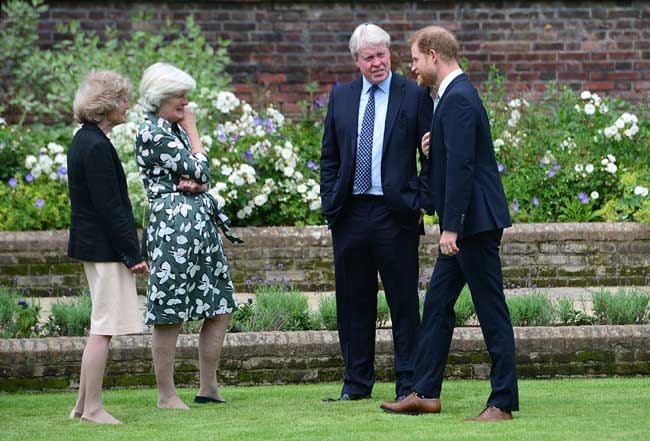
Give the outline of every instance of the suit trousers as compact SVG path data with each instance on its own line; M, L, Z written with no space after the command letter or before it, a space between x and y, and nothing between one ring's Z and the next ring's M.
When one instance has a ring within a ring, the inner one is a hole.
M490 373L491 391L487 404L508 411L515 411L519 409L515 356L515 345L513 329L503 290L503 279L499 252L502 230L496 230L476 234L457 241L459 252L453 256L439 255L437 259L425 300L422 324L418 332L418 343L416 352L414 390L427 397L439 398L455 323L454 306L464 285L468 284L492 365Z
M348 201L344 211L332 228L332 235L334 256L338 330L341 349L345 367L344 382L342 393L367 395L371 393L375 379L374 359L375 351L375 332L377 315L378 273L383 284L391 315L395 357L396 396L410 393L412 385L413 365L412 353L415 347L415 335L420 322L418 291L418 258L419 230L417 224L405 226L400 224L398 216L387 208L382 197L360 196Z

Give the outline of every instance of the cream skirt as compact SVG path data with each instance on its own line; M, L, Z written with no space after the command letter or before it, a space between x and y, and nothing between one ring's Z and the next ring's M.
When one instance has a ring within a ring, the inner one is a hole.
M84 269L89 283L92 306L91 325L90 334L107 336L143 333L143 317L137 297L136 286L136 277L120 262L83 262Z

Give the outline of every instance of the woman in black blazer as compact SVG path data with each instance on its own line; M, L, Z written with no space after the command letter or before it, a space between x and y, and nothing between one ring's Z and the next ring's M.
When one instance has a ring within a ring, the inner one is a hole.
M82 359L78 400L69 417L93 423L116 424L120 422L103 408L101 397L103 375L112 336L142 332L142 318L138 308L135 273L148 273L148 268L141 255L124 172L118 156L107 135L116 126L124 122L132 89L130 82L112 71L92 72L77 90L73 106L75 119L84 125L75 133L67 157L69 194L71 205L71 219L68 256L82 261L89 284L92 303L92 310L90 334Z

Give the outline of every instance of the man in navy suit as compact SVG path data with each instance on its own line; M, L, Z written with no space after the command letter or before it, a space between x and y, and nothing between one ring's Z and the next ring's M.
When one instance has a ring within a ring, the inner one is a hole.
M374 363L378 284L379 273L390 309L393 328L397 399L411 392L413 368L412 355L417 327L420 323L418 293L418 248L420 230L420 206L416 156L422 137L431 124L432 102L427 90L391 71L390 36L375 24L361 24L350 37L350 51L362 76L349 83L337 85L331 92L322 143L321 162L321 190L322 208L332 233L335 269L337 320L340 344L345 366L344 382L340 397L325 401L351 401L370 398L375 379Z
M423 203L428 212L438 212L441 233L439 253L425 300L423 319L418 335L413 392L404 401L383 403L381 407L388 412L415 414L440 412L440 392L454 327L454 305L464 285L468 283L492 364L490 376L492 390L484 410L474 421L495 421L512 419L511 412L519 409L513 328L504 295L499 250L503 229L511 226L507 203L497 168L488 117L477 91L460 69L458 63L458 43L452 34L443 28L432 26L416 32L411 39L412 72L417 75L419 85L429 85L438 92L434 102L434 114L430 134L422 139L429 144L429 155L423 187L429 198Z

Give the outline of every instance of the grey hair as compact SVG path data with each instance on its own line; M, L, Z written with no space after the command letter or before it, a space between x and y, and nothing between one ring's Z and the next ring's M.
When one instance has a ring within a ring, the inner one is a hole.
M389 48L390 44L390 35L380 27L371 23L365 23L358 26L357 27L352 34L349 41L349 49L354 59L356 60L360 49L363 44L371 45L372 46L382 44Z
M139 87L140 97L140 103L145 111L155 112L159 109L161 102L167 99L192 90L196 89L196 82L188 73L168 63L159 62L150 66L145 70Z

